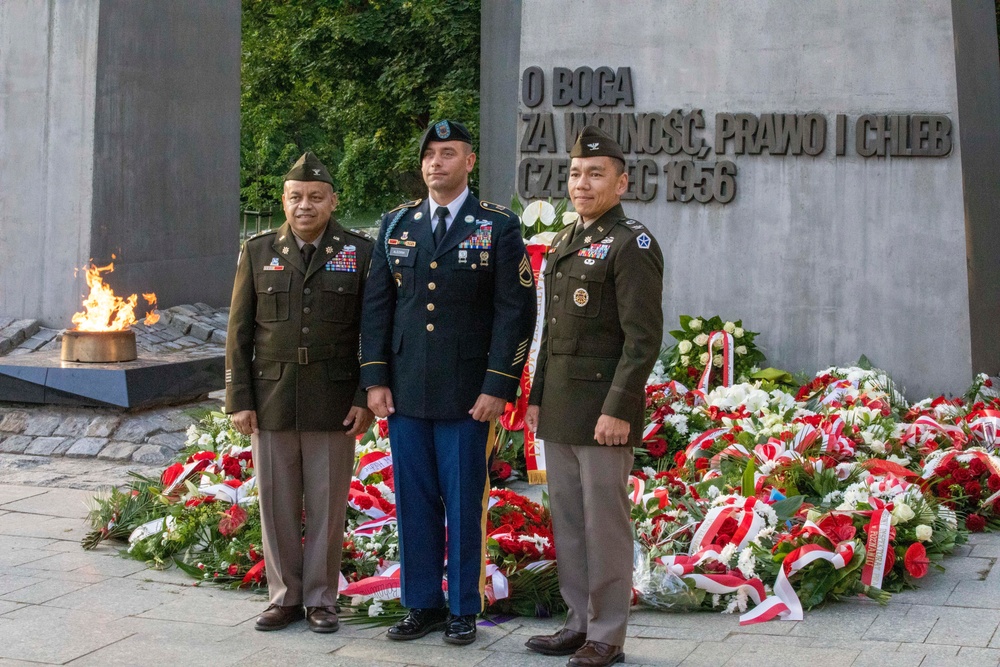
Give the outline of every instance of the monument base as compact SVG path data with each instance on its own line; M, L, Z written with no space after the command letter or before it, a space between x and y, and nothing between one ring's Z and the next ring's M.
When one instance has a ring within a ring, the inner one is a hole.
M220 354L193 357L190 352L182 354L165 354L145 353L135 361L113 363L82 363L62 361L58 350L29 354L0 360L0 401L91 407L115 407L128 410L193 401L213 391L224 388L225 358Z

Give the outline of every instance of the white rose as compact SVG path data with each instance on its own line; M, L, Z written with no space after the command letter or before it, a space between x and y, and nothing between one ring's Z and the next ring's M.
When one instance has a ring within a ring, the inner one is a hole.
M680 365L685 366L691 365L690 364L690 357L687 355L682 355L680 358Z
M732 322L726 321L723 327L724 331L731 334L734 333L735 329L735 324Z
M723 365L724 361L723 357L720 355L718 355L713 358L712 362L714 366L719 367Z
M686 340L682 340L678 345L678 349L681 354L687 354L691 351L692 345L690 341Z
M692 331L700 331L703 325L701 320L696 318L697 319L692 319L689 323L689 329Z
M747 349L745 346L741 345L735 348L735 350L736 354L740 355L744 355L747 353Z
M709 337L706 333L702 333L695 337L694 342L697 345L703 347L708 343Z
M906 523L916 515L911 508L906 504L901 502L895 504L892 514L893 519L890 523L894 524L901 523Z
M562 222L564 226L574 224L579 220L579 214L575 212L570 212L568 211L563 213L562 218Z
M744 329L740 327L736 327L738 328L735 328L733 332L732 331L734 338L735 338L739 339L743 337L744 333Z
M699 359L702 366L706 365L709 362L710 356L708 352L705 352L700 355Z
M916 527L915 531L916 537L919 541L923 542L930 541L932 537L933 531L931 527L925 524L921 524Z

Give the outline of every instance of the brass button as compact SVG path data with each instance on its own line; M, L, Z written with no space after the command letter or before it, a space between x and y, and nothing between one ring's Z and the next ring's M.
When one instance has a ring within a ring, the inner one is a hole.
M598 372L596 375L596 379L601 380L603 376L602 373Z
M557 322L557 318L553 317L550 321L551 324L555 324Z
M581 274L580 279L582 280L586 280L586 274Z
M338 293L342 293L344 290L345 289L341 286L337 288Z
M259 371L258 374L259 377L262 377L263 373L262 371Z
M308 295L311 294L311 288L308 288L308 287L303 290L304 294Z
M273 287L268 287L267 290L267 292L271 292L273 291Z
M428 303L427 306L426 305L428 311L432 311L435 309L435 305L432 303Z
M436 269L438 267L438 263L436 261L432 261L430 264L430 268L432 269Z
M434 326L432 323L428 323L426 326L427 331L431 332L434 331Z
M303 307L303 313L307 314L311 313L311 309L309 307L305 307L304 309Z
M559 300L559 296L557 295L553 295L553 301L557 301Z
M303 327L301 331L302 331L303 334L308 334L310 330L309 331L309 327Z
M398 258L394 260L394 262L397 266L400 262L400 261Z
M556 278L562 278L563 276L562 272L557 272L556 274Z
M472 265L471 263L471 269L473 269L473 270L477 268L477 264L473 263Z
M434 282L430 282L428 285L428 289L433 290L437 289L436 288L436 284Z

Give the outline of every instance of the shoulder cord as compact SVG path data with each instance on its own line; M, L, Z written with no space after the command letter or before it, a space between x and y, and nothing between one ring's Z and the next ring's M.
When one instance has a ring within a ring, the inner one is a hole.
M391 273L392 271L392 266L389 254L389 241L390 237L402 216L403 216L409 208L403 207L390 222L386 230L384 241L385 257Z

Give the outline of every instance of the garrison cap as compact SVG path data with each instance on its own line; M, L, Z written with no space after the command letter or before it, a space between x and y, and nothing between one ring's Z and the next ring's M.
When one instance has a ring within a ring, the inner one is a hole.
M462 123L445 119L431 125L427 130L421 140L420 150L421 159L429 143L433 141L461 141L472 145L472 137L468 130Z
M620 160L625 164L625 157L617 142L594 125L588 125L583 130L570 152L570 158L581 158L607 156Z
M284 178L285 181L293 180L298 181L317 181L326 182L334 186L333 180L324 164L311 152L306 152L300 157L286 174Z

